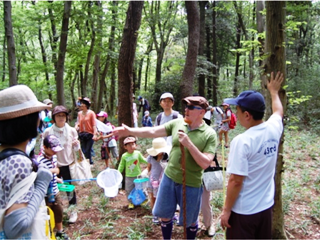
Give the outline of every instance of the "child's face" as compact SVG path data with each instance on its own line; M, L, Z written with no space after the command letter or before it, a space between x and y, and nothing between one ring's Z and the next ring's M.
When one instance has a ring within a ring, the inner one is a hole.
M157 160L161 160L163 158L163 154L165 153L161 152L163 153L159 153L156 157Z
M51 157L57 153L50 148L45 146L43 146L45 154L49 157Z
M97 119L102 122L104 122L105 118L105 117L102 116L98 116Z
M137 147L135 142L131 143L127 143L124 147L127 151L129 153L133 153L136 148Z

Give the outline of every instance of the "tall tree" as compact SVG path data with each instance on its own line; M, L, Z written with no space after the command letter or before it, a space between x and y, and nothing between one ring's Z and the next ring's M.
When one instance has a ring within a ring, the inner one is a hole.
M133 83L133 67L135 55L138 36L138 31L140 27L141 22L142 10L144 2L142 1L130 1L128 7L126 20L123 32L118 62L118 97L119 101L118 104L120 111L118 111L118 118L119 124L123 123L129 126L133 126L132 108L133 102L132 103ZM122 138L120 141L120 157L124 151Z
M64 86L63 80L64 70L65 57L67 45L68 32L70 13L71 11L72 1L65 1L64 6L64 10L62 22L62 27L60 39L59 51L57 65L56 83L57 91L57 100L59 105L65 105Z
M182 80L180 84L181 94L181 98L183 98L192 95L193 91L193 87L196 67L197 63L197 59L199 43L200 33L200 16L198 7L198 3L194 1L185 1L186 9L187 13L188 31L188 48L187 52L186 61L182 75Z
M216 3L215 0L212 4L213 11L212 12L212 56L213 70L212 89L212 95L213 105L216 106L217 106L218 102L217 94L218 86L218 80L217 61L217 39L216 28L217 30L216 21Z
M268 57L265 63L265 74L269 74L273 71L274 72L281 71L285 76L286 72L286 59L284 42L285 44L285 18L286 14L285 9L286 5L286 1L266 1L266 36L265 53ZM275 176L275 202L273 212L273 239L285 239L286 235L284 229L284 219L282 205L282 183L283 163L283 151L284 137L282 134L281 142L280 140ZM284 115L286 115L287 101L286 91L282 88L279 92L280 99L284 108ZM270 117L272 112L270 95L265 91L267 102L266 118ZM266 88L266 78L262 82L264 91ZM284 81L282 85L286 85Z
M16 55L15 54L15 45L13 32L12 23L11 12L12 10L11 1L5 1L3 2L4 8L4 17L5 31L7 43L8 62L9 72L9 85L12 86L17 84L18 83L17 78Z
M199 49L199 53L198 51L199 56L204 57L205 39L205 29L206 23L205 25L206 19L205 20L206 12L206 7L208 3L208 1L199 1L200 11L200 30ZM205 74L201 73L200 73L198 77L198 91L199 95L204 96L205 96ZM204 65L200 63L200 67L202 68L203 66Z

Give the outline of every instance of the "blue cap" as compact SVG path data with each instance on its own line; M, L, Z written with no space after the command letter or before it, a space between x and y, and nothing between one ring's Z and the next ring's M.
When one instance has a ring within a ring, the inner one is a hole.
M141 100L143 98L140 96L138 96L138 100Z
M243 92L239 94L237 98L230 98L224 99L224 103L230 104L233 105L239 105L242 107L246 108L246 109L258 112L264 112L265 110L265 102L264 98L262 94L256 91L250 90L246 90L248 91L243 91Z

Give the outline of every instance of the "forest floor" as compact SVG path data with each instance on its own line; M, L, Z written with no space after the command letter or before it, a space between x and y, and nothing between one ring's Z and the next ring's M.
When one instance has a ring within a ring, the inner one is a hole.
M320 150L318 146L320 136L310 132L291 132L287 131L284 149L284 160L285 164L284 168L282 190L282 197L284 217L284 228L288 239L320 239ZM97 185L95 181L92 181L80 186L76 186L76 190L78 202L77 208L78 214L78 219L76 223L68 225L67 222L68 216L67 202L65 199L65 214L64 223L66 231L71 239L162 239L161 227L152 223L152 214L149 206L139 206L132 210L128 210L128 202L125 194L121 189L115 198L105 198L103 190ZM213 213L216 225L216 234L212 239L225 239L224 234L218 223L217 219L221 211L223 203L223 191L214 191L212 201ZM94 177L105 168L104 162L100 160L100 143L95 143L95 149L96 157L94 157L95 162L92 172ZM138 148L142 153L146 153L145 149L151 147L151 139L139 139L138 144ZM183 227L174 225L172 239L183 239ZM198 233L197 238L202 239L210 239L205 233L203 228ZM222 160L221 149L218 149L218 157L220 164ZM242 129L230 134L231 139ZM228 148L226 152L225 162L227 162ZM199 219L201 223L201 214Z

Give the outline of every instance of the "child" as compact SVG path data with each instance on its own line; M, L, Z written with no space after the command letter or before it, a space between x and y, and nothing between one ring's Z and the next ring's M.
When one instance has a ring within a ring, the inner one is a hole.
M152 142L152 148L148 149L147 150L147 151L149 155L147 158L148 165L147 169L150 174L149 178L150 180L148 183L148 193L151 206L151 209L153 209L156 200L158 189L160 184L164 169L164 164L165 166L168 161L168 154L170 150L170 148L167 144L166 140L163 138L155 138ZM154 216L152 222L158 224L159 220L157 216Z
M122 155L120 163L118 169L121 173L125 168L125 188L127 196L128 196L135 186L133 181L141 174L141 170L140 165L142 163L146 163L147 165L147 162L143 156L140 152L136 150L137 145L136 144L136 139L133 137L127 137L124 141L124 148L128 151ZM130 202L128 206L129 209L133 209L134 205Z
M103 140L103 143L101 147L101 159L104 160L105 160L106 166L107 167L109 167L110 151L112 154L112 156L118 160L119 160L117 145L115 138L113 135L112 131L112 127L111 123L107 120L108 116L108 115L106 112L102 111L98 114L97 115L97 119L105 124L109 127L110 127L110 132L104 133L98 138Z
M54 135L47 135L43 141L43 147L40 154L37 159L40 164L45 164L52 174L52 179L49 185L48 192L45 198L46 205L51 208L54 214L56 230L57 230L56 234L56 238L69 239L66 233L64 232L62 222L63 212L62 203L60 199L58 194L59 190L57 186L57 182L62 182L62 180L56 176L59 174L59 169L57 166L57 160L56 153L64 149L60 144L59 139ZM53 194L54 196L50 195Z
M151 117L149 115L149 111L145 111L144 116L142 120L142 124L144 127L149 126L147 127L152 127L153 125Z

